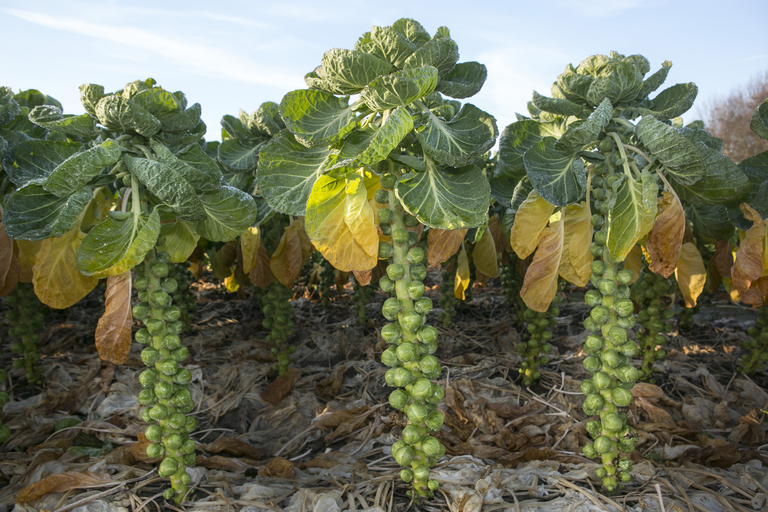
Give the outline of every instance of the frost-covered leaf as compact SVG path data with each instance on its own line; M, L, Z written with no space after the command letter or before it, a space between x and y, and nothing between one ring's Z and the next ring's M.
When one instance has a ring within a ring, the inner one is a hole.
M691 185L703 179L706 173L706 162L694 143L689 140L683 135L678 133L676 129L657 120L652 116L645 116L638 123L635 130L638 137L650 152L652 157L656 157L664 165L675 180L682 184Z
M556 141L555 137L544 137L528 150L524 156L524 162L527 175L534 187L542 197L550 203L559 206L564 206L578 202L584 195L586 190L586 175L584 165L581 159L574 151L562 151L555 148Z
M378 112L410 104L416 100L425 96L434 90L438 79L437 68L428 65L423 67L404 69L391 74L378 77L369 83L360 94L360 99L372 110Z
M435 89L437 91L450 97L458 99L462 99L470 97L479 92L484 84L487 77L487 70L486 66L477 62L471 61L456 64L452 70L441 77Z
M55 169L48 177L43 186L45 190L59 197L65 197L71 195L78 189L87 184L107 167L114 165L119 160L122 153L120 146L112 140L107 140L101 144L93 147L83 152L73 155L59 165Z
M354 113L347 100L326 92L315 90L298 90L286 94L280 104L280 111L287 128L304 144L310 146L319 146L328 145L343 138L354 128L357 121Z
M498 135L498 130L495 119L489 114L470 104L465 104L458 113L449 121L444 121L430 112L424 125L417 129L416 136L426 154L435 160L443 164L455 167L461 167L473 162L477 158L493 146Z
M199 198L205 213L204 219L195 223L195 230L203 237L211 241L227 242L234 239L247 228L251 226L258 213L254 199L248 194L232 187L224 186L214 191L201 194Z
M83 145L75 142L38 140L29 140L10 147L3 158L3 168L11 181L21 187L32 180L45 179L63 162L77 153Z

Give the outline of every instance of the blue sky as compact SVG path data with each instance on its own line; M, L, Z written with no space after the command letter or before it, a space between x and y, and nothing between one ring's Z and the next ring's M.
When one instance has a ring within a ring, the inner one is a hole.
M357 38L373 25L387 25L404 16L416 19L432 33L441 25L448 26L461 51L461 61L476 60L488 66L488 79L483 90L469 101L497 117L500 130L513 121L515 112L524 112L534 89L548 95L551 84L568 63L576 64L587 56L614 50L624 54L640 53L649 58L654 72L665 59L674 62L666 85L694 81L699 87L699 97L686 121L698 118L698 110L709 100L724 95L768 69L768 41L765 30L768 8L766 0L724 2L657 0L557 0L481 2L459 1L290 1L148 1L0 0L0 9L5 47L0 84L17 90L35 88L60 100L66 113L82 113L77 86L88 82L102 84L109 91L120 89L129 81L151 77L168 90L184 90L190 102L201 102L209 140L220 139L220 120L223 115L255 110L262 101L279 101L286 92L304 87L303 75L318 65L324 51L335 47L352 48Z

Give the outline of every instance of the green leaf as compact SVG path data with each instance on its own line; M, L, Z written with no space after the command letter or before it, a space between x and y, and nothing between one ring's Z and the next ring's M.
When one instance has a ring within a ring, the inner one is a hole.
M160 119L163 132L180 133L194 129L200 123L201 111L201 107L199 103L195 103L190 107L184 110L180 110L174 114L165 116Z
M564 132L562 125L558 123L545 123L529 119L525 119L511 124L504 129L499 140L499 149L496 169L498 174L507 176L511 179L518 181L525 177L526 173L523 158L525 152L546 136L559 138Z
M74 227L78 217L89 202L93 194L89 187L84 187L68 197L61 198L46 192L40 183L29 183L5 197L3 217L3 223L9 236L15 239L33 241L61 236Z
M79 87L81 103L86 111L88 113L94 117L97 117L96 111L96 107L99 101L105 95L103 86L95 84L84 84Z
M713 136L703 128L691 128L691 124L690 124L682 128L677 129L678 132L694 143L701 143L709 148L719 152L722 150L724 144L722 139Z
M486 66L477 62L471 61L458 64L448 73L441 77L435 89L437 91L453 98L462 99L472 96L480 91L487 77L487 70Z
M227 139L220 144L218 148L218 156L222 163L233 170L240 172L244 172L253 170L257 168L259 152L263 147L264 143L252 144L247 141L245 143L238 139Z
M200 200L205 210L206 218L195 224L195 229L202 237L215 242L226 242L234 239L238 236L247 228L251 226L257 215L256 203L252 197L246 193L234 188L225 186L213 192L208 192L201 195Z
M331 49L324 54L322 60L322 78L336 90L337 94L348 95L360 93L371 81L390 72L392 67L389 63L374 55L355 50Z
M248 128L253 132L255 127L259 132L271 137L286 127L280 115L279 104L269 101L261 104L255 113L250 116L251 123Z
M191 185L195 191L212 191L219 187L222 176L218 167L203 151L198 145L191 146L178 156L161 143L151 138L150 145L160 161L172 169ZM180 158L182 154L194 165Z
M723 206L689 206L685 208L685 217L693 223L693 229L696 234L716 240L728 239L734 234L734 226L730 221L727 209Z
M611 62L611 58L605 55L597 54L586 58L577 66L576 71L579 74L586 75L597 78L602 72Z
M142 184L164 204L168 206L182 218L186 220L203 220L205 216L205 211L201 202L191 185L177 172L164 163L143 158L135 158L124 154L123 161L130 172L137 177Z
M307 201L315 182L325 168L325 164L329 154L329 149L325 147L308 148L300 143L288 130L283 130L268 143L264 147L259 156L260 163L257 175L257 183L264 198L272 209L284 214L299 216L304 216Z
M207 129L204 122L201 119L192 129L181 132L161 131L154 136L164 144L172 151L177 152L187 147L192 144L199 143L205 134Z
M530 193L534 190L530 181L526 176L517 183L506 209L504 211L502 219L502 231L507 242L510 243L511 233L511 229L514 224L516 214L520 206L528 197Z
M681 184L691 185L702 179L706 173L706 164L696 145L675 129L657 120L652 116L645 116L637 123L635 131L638 137L650 152L652 157L656 157L668 170L671 175Z
M556 84L558 88L565 98L570 101L581 104L586 104L588 92L591 85L595 77L577 73L573 66L569 64L561 75L558 76Z
M587 95L588 102L592 105L597 106L607 97L614 106L629 102L637 98L643 85L643 76L631 62L630 61L610 62L601 70L591 85Z
M405 175L396 185L395 192L406 211L413 215L422 223L428 226L446 230L477 227L485 221L488 209L490 189L488 182L480 169L473 165L455 169L449 168L439 169L428 161L426 172L413 172Z
M149 217L135 215L131 212L111 212L104 221L92 228L83 239L76 253L78 268L83 275L99 277L99 278L118 275L124 273L143 261L147 253L154 247L160 232L160 220L159 213L156 208Z
M179 107L176 99L173 94L159 87L144 90L131 97L131 101L136 105L142 108L154 116L162 121L163 118L173 116L178 113Z
M648 233L653 226L657 211L657 198L658 188L651 173L643 172L639 181L626 177L621 182L616 191L616 202L610 213L607 246L609 250L611 260L617 262L623 261L634 245Z
M746 202L760 213L763 218L768 218L768 151L766 151L744 160L738 166L747 177L751 185L751 191L744 200Z
M685 206L689 204L698 206L723 205L734 201L746 195L751 189L747 176L741 171L737 165L717 150L711 149L702 143L696 143L699 151L704 157L706 165L706 172L705 177L696 183L687 185L677 181L674 176L670 176L670 182Z
M458 45L450 38L441 37L435 39L429 40L408 58L404 65L404 69L417 68L425 66L430 66L435 67L438 71L438 76L442 76L451 71L457 63L459 56Z
M493 146L498 135L498 130L495 119L489 114L468 103L449 121L445 121L426 111L426 122L421 126L417 128L416 135L425 153L440 163L454 167L461 167L470 163Z
M570 116L577 116L585 112L585 107L572 102L566 99L550 98L539 94L538 92L534 91L533 96L533 103L538 109L558 115L567 117Z
M134 131L147 137L154 135L161 129L161 122L151 114L141 107L135 104L130 100L118 95L108 95L100 99L96 106L96 116L103 125L111 130Z
M62 162L76 154L82 146L80 143L60 141L29 140L12 146L6 153L3 159L3 167L8 177L14 184L21 186L33 180L47 178Z
M438 80L437 69L431 66L424 66L419 68L405 69L388 75L382 76L372 81L365 87L360 95L360 99L373 111L382 111L406 105L430 93L434 90Z
M640 93L638 97L643 99L660 87L666 79L672 64L669 60L662 63L662 68L660 69L644 81Z
M60 132L68 135L79 136L87 136L93 134L95 127L95 121L93 117L87 114L76 116L69 115L65 116L59 108L51 105L42 105L36 107L30 112L29 117L30 121L52 131Z
M390 159L402 165L414 170L422 172L426 171L426 164L423 159L412 155L390 154L389 159Z
M605 98L600 104L583 122L572 123L556 143L556 148L563 150L573 150L580 149L597 139L599 134L611 120L613 112L613 108L608 98Z
M671 119L680 116L691 108L697 95L698 89L694 83L688 83L684 84L677 84L664 90L652 100L647 108L639 108L638 111L642 116L651 115L658 119Z
M402 18L393 23L392 29L403 36L410 41L418 46L420 46L428 42L431 38L429 34L419 22L415 20L407 18Z
M11 87L4 86L0 88L0 127L8 123L21 113L21 108L17 101L15 101Z
M334 169L344 167L351 167L372 166L386 159L393 150L397 149L402 141L413 128L413 119L405 107L399 107L391 111L384 124L375 129L353 131L346 139L338 155L333 155L328 169Z
M374 55L388 62L392 65L398 68L402 68L407 59L418 47L403 35L391 27L382 27L374 26L370 32L363 35L358 41L355 46L356 50Z
M768 139L768 99L766 99L756 108L751 118L750 127L758 136L764 139Z
M175 219L175 222L163 223L161 225L160 233L165 236L165 244L157 246L157 250L167 252L170 256L170 263L182 263L186 261L195 249L200 235L195 231L192 223L184 221L180 219Z
M280 111L288 129L296 135L297 139L307 146L319 146L328 145L343 138L355 127L357 120L347 99L341 99L331 94L322 91L312 90L296 90L285 95L280 106Z
M273 217L276 213L268 204L264 198L260 194L252 197L253 198L257 208L257 216L253 223L252 222L252 227L257 227Z
M112 166L118 162L122 153L120 145L112 140L108 140L82 153L75 154L57 166L47 179L43 186L45 190L59 197L67 197L83 186L87 184L107 167Z
M574 151L561 151L555 148L556 139L552 137L544 137L527 151L524 156L524 163L527 175L536 191L549 203L561 207L578 202L584 196L586 189L586 175L583 162Z

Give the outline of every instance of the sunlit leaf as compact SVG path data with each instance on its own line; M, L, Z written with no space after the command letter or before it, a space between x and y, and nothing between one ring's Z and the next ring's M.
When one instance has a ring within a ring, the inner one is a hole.
M131 343L131 328L133 321L131 305L131 291L132 287L131 272L127 270L125 273L108 277L105 295L105 312L98 321L95 333L95 341L100 359L116 364L123 364L127 358Z
M510 245L520 259L526 259L536 248L540 235L548 223L555 206L549 203L545 200L534 190L528 196L519 207L515 216L514 224L510 232Z
M302 248L298 230L303 230L303 226L293 221L288 227L286 227L277 247L271 257L270 262L270 268L275 278L285 286L291 288L301 272L303 260Z
M741 209L746 219L753 222L753 226L747 230L745 236L740 243L731 272L733 284L740 294L747 293L752 283L763 275L765 242L766 238L766 225L759 213L745 203L741 203Z
M556 221L550 226L545 228L538 239L538 245L532 261L526 272L520 294L527 307L535 311L540 312L546 312L557 292L560 262L563 256L564 234L564 221Z
M496 250L496 245L490 230L486 229L480 239L474 245L472 253L472 259L475 265L476 269L486 276L494 278L498 276L498 258Z
M240 247L243 261L242 262L243 271L247 274L251 273L251 269L256 265L256 260L258 253L258 249L261 244L261 239L259 227L248 227L240 236Z
M455 254L461 245L468 229L447 230L443 230L436 228L430 228L428 232L427 241L427 258L429 265L436 266L446 261Z
M690 241L682 245L675 272L675 276L680 290L686 303L686 307L691 308L695 307L699 296L703 290L706 283L706 269L702 258L695 244Z
M591 212L589 206L583 201L581 204L567 206L563 214L564 230L563 255L558 268L559 275L567 281L579 287L585 287L592 275L591 266L593 258L589 250L592 240L593 228L591 222Z
M650 271L667 278L674 272L683 241L685 230L685 217L682 205L678 197L672 192L664 191L658 199L657 206L659 213L656 218L651 229L647 235L645 246L651 257Z
M616 192L616 201L609 220L609 225L607 245L609 249L611 259L617 262L622 262L633 246L651 230L657 211L657 197L658 187L650 174L643 173L639 180L624 177Z
M459 250L456 262L456 273L454 283L454 297L460 300L466 300L465 292L469 288L470 280L470 270L468 257L465 247L462 245Z

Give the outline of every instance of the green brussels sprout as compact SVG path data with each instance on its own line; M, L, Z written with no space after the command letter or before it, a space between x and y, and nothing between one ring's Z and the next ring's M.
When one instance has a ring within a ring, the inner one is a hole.
M595 260L591 263L591 267L592 273L598 276L602 275L605 272L606 266L604 262L600 260Z
M152 459L161 459L165 452L163 445L157 442L147 445L146 452L147 456Z
M141 276L143 277L138 277L134 280L133 285L136 289L140 291L142 290L146 290L149 284L149 282L148 278ZM7 298L6 301L7 303Z
M414 304L414 308L415 312L421 315L426 315L432 310L433 306L432 300L427 297L420 297Z
M603 247L593 242L590 245L590 255L594 257L600 257L603 253Z
M402 469L400 473L400 476L402 480L406 483L410 483L412 481L413 477L413 472L409 469Z
M618 348L625 357L629 358L633 357L638 352L638 347L636 343L630 340L629 340Z
M189 415L186 419L186 424L184 428L185 432L193 432L197 427L197 419Z
M161 463L158 469L158 475L164 478L167 478L173 475L178 469L178 463L176 459L172 457L166 457Z
M142 350L141 355L141 360L146 366L150 366L157 362L160 357L160 352L152 347L147 347Z
M611 392L611 399L616 406L621 407L627 407L631 404L632 400L632 394L630 390L619 387L615 387Z
M422 450L429 458L437 457L441 456L442 446L440 442L435 438L431 436L426 436L422 442Z
M593 320L591 316L589 316L584 319L583 324L585 330L592 332L597 332L600 328L598 324Z
M596 475L599 479L603 479L606 477L607 473L606 469L602 467L596 470Z
M584 368L591 374L599 371L602 367L601 360L594 356L590 356L584 359L583 364Z
M428 480L429 476L429 468L422 464L418 464L413 470L415 480L423 482Z
M173 376L173 381L177 384L184 386L188 385L192 379L192 374L189 370L185 369L181 369L180 371Z
M593 383L598 390L608 389L611 385L612 381L611 377L601 371L597 373L592 377Z
M419 424L423 422L427 417L430 411L425 405L417 403L410 403L406 408L406 414L408 418L412 423Z
M431 392L430 396L426 400L428 402L436 405L440 403L443 399L445 394L444 390L441 386L436 384L432 384L431 388Z
M428 415L425 421L425 424L429 430L434 431L438 431L442 428L444 421L444 417L440 410L432 410Z
M433 390L433 386L431 382L427 379L422 377L415 380L411 385L411 395L415 398L421 400L425 400L429 398L432 394Z
M606 307L602 306L598 306L593 308L590 312L590 317L597 325L601 325L605 323L609 320L610 316L610 312Z
M174 392L173 385L169 382L162 380L158 380L155 384L153 389L156 396L161 399L165 399L170 397Z
M594 437L597 437L600 433L602 429L602 424L598 421L592 420L587 422L586 427L587 432Z
M602 424L605 429L610 432L618 432L624 427L624 423L620 417L615 413L610 412L602 417Z
M380 259L387 259L393 255L393 249L392 245L384 241L379 241L379 247L378 254ZM378 211L381 213L383 211L389 212L389 209L383 209Z
M374 196L376 201L381 204L387 204L389 201L389 194L387 190L380 189L376 191Z
M163 316L164 320L169 321L167 322L174 321L178 321L181 317L181 310L176 306L172 305L164 309Z
M147 369L142 371L139 377L139 381L143 388L147 388L154 385L155 382L158 378L158 372L154 369Z
M408 466L413 461L415 454L414 449L407 445L396 451L394 449L392 452L393 457L397 463L401 466Z
M587 336L584 343L584 350L586 354L594 355L598 353L598 351L602 349L603 345L603 341L602 337L597 335L592 334Z
M193 439L188 439L183 442L181 449L182 453L186 455L193 454L195 454L194 453L196 449L196 443Z
M169 271L168 264L163 262L159 262L154 264L149 268L153 276L157 278L163 278L167 276Z
M7 378L7 374L6 370L2 369L0 369L0 382L2 382L6 380Z
M179 363L185 360L189 357L189 351L187 347L182 346L172 351L171 355L174 360Z
M24 347L23 343L19 342L18 342L11 344L11 352L15 354L20 354L24 352Z
M419 366L422 372L429 375L433 374L437 374L441 371L441 367L439 362L435 356L431 355L425 355L419 362Z
M178 434L171 434L164 439L163 442L165 446L168 450L178 450L181 448L183 441L182 437Z
M423 281L425 278L427 273L426 268L422 263L417 265L412 265L410 268L410 275L413 280L419 281Z
M624 358L617 351L613 349L607 349L602 353L600 358L602 362L606 367L611 368L615 368L624 362Z
M598 393L594 393L587 395L582 407L586 415L592 416L598 414L605 404L603 397Z
M432 342L425 343L421 343L420 346L421 355L425 355L434 354L437 350L438 347L436 342L432 340Z
M392 281L396 281L400 279L404 276L404 267L400 264L395 263L388 265L386 271L387 275Z
M599 281L598 288L600 292L603 296L611 296L615 294L617 286L616 282L612 279L603 279Z
M416 348L413 343L409 342L405 342L396 347L396 354L400 361L406 362L414 360L416 356Z
M161 287L164 292L168 294L174 294L178 289L178 282L176 279L169 277L170 278L163 279L161 283Z
M398 180L396 175L391 173L385 173L381 178L380 182L380 186L384 189L388 190L394 188Z
M625 317L617 317L617 325L622 328L628 330L633 328L636 322L634 315L632 315Z
M152 318L145 321L146 328L150 335L153 336L159 335L163 333L165 329L165 322L161 320Z
M591 380L591 378L581 382L580 388L581 392L585 395L589 395L597 392L597 390Z
M409 384L413 379L412 372L405 368L399 367L393 369L393 374L394 382L395 386L400 387L404 387Z
M380 288L387 293L391 293L395 288L395 284L389 277L385 275L380 278L379 283Z
M425 287L422 281L412 281L407 285L407 290L409 297L415 301L420 299L424 293Z
M167 376L171 376L175 375L178 371L178 366L176 361L172 359L166 359L161 363L159 368L160 372Z
M596 245L601 246L605 246L607 241L607 237L608 235L607 231L602 230L595 232L593 240Z
M381 335L384 340L388 343L394 343L401 338L401 331L398 323L389 323L384 326L381 330Z
M413 231L408 231L408 245L409 247L413 247L417 245L419 239L418 234Z
M132 313L133 317L140 320L144 320L148 318L151 312L149 307L142 303L134 305L132 309Z
M423 440L424 436L416 426L412 425L407 425L402 432L402 438L405 443L412 446L419 444Z
M606 436L599 436L594 442L594 447L596 452L601 455L610 452L612 448L612 444L610 439Z
M180 337L176 334L167 334L163 337L162 346L169 350L175 350L181 346L181 341Z
M394 378L394 376L395 368L390 368L390 369L386 371L384 376L385 380L385 383L390 387L395 387Z
M12 361L12 367L15 369L21 369L24 365L24 360L22 359L17 359Z
M619 479L620 481L625 483L630 481L631 480L631 476L629 472L626 472L622 471L618 473Z
M599 455L598 454L594 447L593 443L588 443L590 444L585 445L582 450L583 454L586 458L592 459L597 457Z
M390 347L382 352L381 359L382 363L386 366L391 367L398 363L399 360L396 351L394 347Z
M618 379L623 382L636 382L639 377L639 373L636 368L632 366L627 364L623 364L616 370L616 374Z
M634 310L634 306L633 302L629 299L622 299L615 302L614 307L618 315L622 317L627 317L632 315Z
M402 228L396 228L398 229L393 229L391 237L394 244L397 245L404 245L408 243L408 233L409 233L406 229Z
M150 423L154 421L149 415L149 408L143 408L141 412L141 417L142 421L146 423Z
M421 326L424 322L424 317L421 315L413 311L404 314L401 319L401 323L405 329L411 332L417 331Z
M179 430L183 428L186 422L186 415L176 412L171 414L167 419L167 426L170 426L171 428Z
M149 415L153 420L158 421L163 420L168 414L168 410L166 406L162 404L158 403L153 406L149 409ZM147 389L142 391L148 391Z
M402 307L400 300L394 297L386 299L382 307L382 313L384 317L388 320L395 320Z
M387 208L382 208L378 210L377 215L380 225L386 225L391 223L393 219L392 216L392 211Z
M406 214L404 218L405 225L412 228L418 226L420 222L417 218L412 215L408 215Z
M183 456L182 460L185 465L189 466L194 464L196 460L196 457L194 453L190 453Z
M424 259L425 253L423 249L419 247L412 247L407 254L407 261L412 264L417 264L421 263Z

